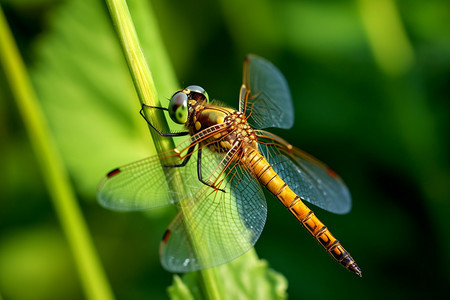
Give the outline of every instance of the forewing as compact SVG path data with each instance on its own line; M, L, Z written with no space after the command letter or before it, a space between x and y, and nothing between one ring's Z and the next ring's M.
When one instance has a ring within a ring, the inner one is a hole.
M245 115L250 116L248 120L255 128L260 129L269 127L292 128L294 121L294 111L290 92L286 80L280 71L270 62L260 57L253 55L248 55L244 63L243 83L248 93L246 98L241 90L240 109L245 109Z
M219 183L217 187L225 191L216 190L206 186L202 189L188 201L183 202L181 210L169 227L165 234L160 248L162 265L168 270L174 272L189 272L217 266L238 257L253 247L260 235L265 224L267 212L266 202L260 185L247 169L239 165L227 168L227 176L223 174L215 181Z
M258 144L259 149L279 175L298 196L307 201L321 208L334 213L341 214L349 212L351 208L351 196L346 186L339 176L326 165L302 151L292 146L288 147L282 139L270 134L270 136L279 140L267 140L263 143ZM266 137L269 133L263 132ZM262 135L260 131L256 133Z
M174 150L162 154L154 156L123 166L112 171L105 176L100 183L97 195L99 202L104 206L110 209L126 211L129 210L139 210L152 208L178 202L188 198L195 194L202 186L197 177L196 164L197 151L194 152L190 161L183 167L167 167L167 166L179 164L183 161ZM205 164L211 164L207 157L205 157Z
M110 209L126 211L148 209L178 202L191 197L204 185L198 180L197 169L197 161L198 147L202 147L201 141L217 133L226 129L226 124L222 123L210 127L188 138L182 142L174 149L121 167L113 170L106 175L101 181L98 188L97 198L102 205ZM204 175L208 176L207 168L211 169L210 174L218 167L215 156L208 155L203 158L203 165L208 166L205 170ZM174 165L180 165L187 156L191 156L190 160L184 167L170 167ZM190 153L189 149L194 150Z

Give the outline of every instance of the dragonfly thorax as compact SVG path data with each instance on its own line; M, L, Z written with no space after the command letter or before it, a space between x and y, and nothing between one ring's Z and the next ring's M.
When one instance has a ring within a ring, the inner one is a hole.
M221 107L210 105L207 106L197 105L187 125L190 131L191 135L198 133L204 130L210 131L212 132L208 132L209 137L202 142L203 146L207 145L210 150L216 152L227 152L237 143L247 145L243 148L257 148L256 135L254 131L247 122L245 116L240 112L233 110L235 109ZM217 127L218 124L222 124L226 126Z
M253 144L251 143L256 143L256 139L257 139L256 135L254 131L248 123L245 117L241 112L235 111L234 113L226 117L224 120L229 126L229 130L233 132L236 137L236 140L239 142L244 141L242 142Z

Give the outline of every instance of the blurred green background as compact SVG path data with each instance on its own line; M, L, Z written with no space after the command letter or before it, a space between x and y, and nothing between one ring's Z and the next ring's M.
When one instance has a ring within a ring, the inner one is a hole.
M286 77L293 95L296 118L293 130L271 130L332 166L345 180L354 198L351 214L340 216L312 207L321 220L327 225L357 261L363 272L362 279L346 271L331 259L274 197L267 197L269 212L266 227L256 246L257 253L275 270L283 274L289 282L288 294L291 299L363 298L416 299L442 295L449 283L450 261L450 226L448 222L450 194L449 142L450 126L450 6L448 1L391 0L325 1L238 1L234 0L210 1L154 0L150 3L131 1L130 8L146 52L154 46L146 42L146 29L153 25L147 16L153 12L173 70L153 70L160 57L148 57L162 102L174 91L164 90L163 72L175 72L180 88L194 83L203 86L211 97L237 107L244 54L255 53L273 62ZM132 83L104 3L100 1L2 0L1 4L22 54L51 130L68 170L96 247L117 299L164 299L173 277L159 265L158 246L161 236L173 215L171 210L159 209L146 213L116 213L100 207L95 198L97 181L110 169L149 155L151 151L147 126L138 114L139 106ZM18 110L1 67L0 76L0 295L5 299L79 299L84 297L71 253L55 212Z

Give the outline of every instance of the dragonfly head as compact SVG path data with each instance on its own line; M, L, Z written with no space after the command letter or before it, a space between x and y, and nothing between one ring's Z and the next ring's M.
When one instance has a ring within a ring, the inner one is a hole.
M190 100L193 100L194 103L209 103L209 98L207 93L202 87L195 85L191 85L181 90L178 91L171 97L170 102L168 107L169 115L173 121L179 124L184 124L187 122L189 115L189 108Z

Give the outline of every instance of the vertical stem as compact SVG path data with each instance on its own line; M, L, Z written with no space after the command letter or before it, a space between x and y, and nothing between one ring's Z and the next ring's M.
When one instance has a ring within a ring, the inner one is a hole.
M123 49L133 81L141 103L153 106L160 106L159 103L155 86L151 73L141 49L140 43L135 30L134 25L125 0L106 0L114 25ZM200 272L202 280L201 286L209 299L220 299L218 288L217 280L213 269L207 269ZM174 146L172 139L166 137L162 137L153 130L150 130L156 148L159 152L163 152L172 149ZM147 119L152 121L163 131L168 131L168 126L163 114L157 110L144 110ZM200 251L201 247L197 247L195 236L191 234L189 237L195 251ZM181 209L183 214L189 214L189 209L184 209L181 204ZM188 233L189 231L190 224L185 224ZM171 188L184 188L181 186L175 186ZM191 220L192 218L188 217L184 220Z
M88 229L84 220L68 178L67 172L53 140L27 74L26 69L5 19L3 12L0 6L0 61L2 62L9 85L14 96L39 163L58 217L69 244L87 298L92 299L113 299L113 295L94 248Z
M124 53L139 99L142 104L153 106L160 106L156 89L151 72L148 66L141 48L140 43L125 0L106 0L110 13L112 19ZM168 125L163 113L158 110L149 110L144 110L147 119L155 122L162 131L168 132ZM172 139L160 136L156 131L150 130L156 148L159 152L163 152L173 148L174 146Z

